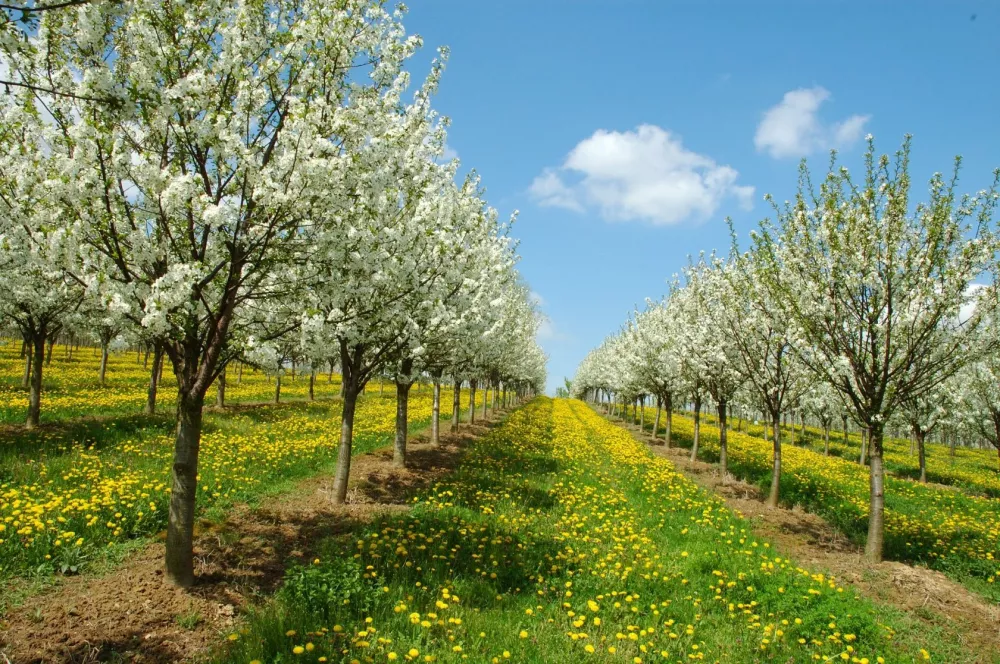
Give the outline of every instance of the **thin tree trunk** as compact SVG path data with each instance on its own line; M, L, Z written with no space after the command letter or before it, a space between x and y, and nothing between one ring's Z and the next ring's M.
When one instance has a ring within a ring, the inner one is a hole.
M450 428L452 432L457 432L460 422L461 405L460 402L460 394L462 381L457 379L454 383L453 392L452 417L451 419Z
M781 458L781 449L780 416L776 413L772 414L773 434L773 451L772 474L771 482L767 505L771 507L777 507L779 502L780 494Z
M725 399L721 399L718 404L719 428L720 452L720 464L721 482L726 483L728 469L727 448L727 404Z
M144 344L143 367L144 369L148 369L148 362L150 354L149 344Z
M275 385L274 399L274 403L276 404L280 403L281 381L281 374L280 369L275 376L276 380Z
M470 424L475 424L475 413L477 382L474 378L470 382L469 419Z
M56 340L55 335L49 335L52 337L48 343L45 365L50 367L52 358L53 350Z
M346 503L352 452L353 430L355 413L358 395L360 387L354 384L348 386L349 381L346 370L342 375L343 392L341 433L333 491L333 503L342 504Z
M672 413L673 409L672 404L672 394L668 393L665 397L664 402L665 425L664 442L666 448L670 450L672 442Z
M406 454L408 419L408 396L411 385L408 381L409 376L405 375L404 382L396 381L396 399L397 405L396 414L393 465L398 468L406 468ZM408 369L404 373L409 374Z
M186 589L194 584L193 548L193 534L197 487L198 457L202 424L203 397L187 394L179 389L177 409L177 425L172 473L172 483L166 544L166 569L168 578L176 585Z
M219 408L224 408L226 404L225 400L226 382L226 370L224 367L218 376L217 383L216 406Z
M437 446L439 443L439 433L440 429L439 425L440 413L440 397L441 393L440 376L434 375L433 380L432 418L431 425L431 444Z
M694 404L694 416L693 439L690 461L693 463L697 458L700 436L700 421L701 401L701 397L696 397Z
M158 384L162 370L163 358L163 347L158 341L154 346L153 362L147 394L147 400L145 410L146 414L154 415L156 408L156 401L158 388Z
M22 379L22 389L29 389L32 370L32 353L29 346L29 350L24 353L24 367Z
M645 399L644 397L639 400L640 406L640 432L644 433L645 429L644 428L645 424L644 415L644 407Z
M881 562L883 555L884 529L884 478L883 455L883 432L881 424L878 423L868 429L868 437L870 468L870 507L869 526L865 549L865 558L871 562Z
M489 382L484 382L484 389L482 403L482 417L485 422L487 415L488 400L489 390ZM495 385L493 389L495 390Z
M238 362L237 385L241 385L242 379L243 367L244 369L244 364L241 360L240 362Z
M913 428L916 439L918 452L919 466L920 472L919 481L923 483L927 483L926 469L925 442L926 434L921 427L918 426Z
M861 445L859 461L859 465L865 465L867 454L867 448L869 435L870 435L868 427L862 427L861 436Z
M40 422L40 413L42 382L42 375L44 359L46 327L43 323L33 336L32 342L33 346L29 355L31 362L31 374L29 384L29 404L25 428L32 429L38 426Z
M653 440L658 440L658 432L660 424L662 407L662 398L658 396L656 403L656 412L655 416L652 436Z
M848 434L847 419L846 415L841 417L842 421L843 437L843 441L846 445L848 442Z
M828 423L824 425L824 455L829 457L830 435L830 424Z
M102 386L104 386L106 381L106 374L109 352L107 342L101 342L101 359L99 371L99 381Z
M315 388L316 370L311 368L310 374L308 392L308 397L310 401L315 401Z

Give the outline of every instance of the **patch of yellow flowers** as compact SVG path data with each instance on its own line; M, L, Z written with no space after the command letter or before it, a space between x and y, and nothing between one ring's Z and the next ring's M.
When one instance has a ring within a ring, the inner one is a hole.
M827 575L799 567L753 537L749 525L678 472L669 461L653 456L626 432L602 419L581 402L540 399L512 414L506 422L473 445L456 472L415 499L412 512L384 517L355 536L353 557L366 582L380 589L363 613L346 606L331 617L337 625L309 632L316 656L346 662L422 661L461 662L547 661L556 662L836 661L872 664L895 660L895 629L882 621L873 607ZM293 654L313 662L297 638L274 650L246 652L265 661Z
M160 531L166 524L173 440L168 430L153 427L124 437L115 419L109 419L98 436L85 440L49 440L60 434L52 430L37 433L38 451L3 456L0 474L0 578L42 566L75 567L96 548ZM235 411L207 414L199 461L199 505L203 508L249 498L280 478L314 470L332 462L340 440L340 402L328 400L311 404L288 404L247 411ZM381 397L377 382L358 403L354 432L356 453L387 442L395 427L395 392L389 384ZM64 396L46 396L52 402L94 401L98 392L108 407L126 406L140 410L145 398L133 380L130 391L87 386L77 370L57 366L54 358L53 383L67 386ZM427 422L431 416L431 391L427 386L410 391L409 416L411 422ZM134 355L118 356L108 375L140 375L142 366ZM266 388L264 375L245 372L243 396L250 400L255 383ZM307 390L307 379L300 378L288 392ZM442 389L442 404L451 403L451 390ZM75 390L70 388L74 378L85 384ZM75 358L93 351L80 348ZM8 356L3 367L8 370L13 363Z
M959 489L924 484L903 478L886 476L885 546L887 556L894 559L924 561L934 565L946 565L949 559L972 561L975 572L991 579L1000 571L994 564L1000 557L1000 500L967 494ZM854 534L865 532L869 509L869 470L855 462L836 456L827 456L809 449L788 444L782 444L781 498L785 503L806 505ZM770 478L773 451L771 442L735 430L729 432L728 443L731 471L754 482ZM700 449L712 459L718 456L718 427L702 423ZM674 415L674 431L683 439L690 440L693 435L693 421L688 417Z

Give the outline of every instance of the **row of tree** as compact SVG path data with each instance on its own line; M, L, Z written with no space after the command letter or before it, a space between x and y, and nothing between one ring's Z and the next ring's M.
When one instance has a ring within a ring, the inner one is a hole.
M84 315L101 338L130 335L155 351L150 389L155 390L160 354L168 357L177 381L177 424L167 545L167 571L173 582L186 587L193 583L192 540L203 407L210 385L224 386L227 366L238 360L279 375L292 356L311 371L335 363L343 376L342 428L333 500L346 500L356 400L371 377L388 371L396 379L404 437L396 458L405 464L406 394L420 374L456 384L484 382L523 396L544 384L544 357L535 342L538 316L515 267L517 257L509 226L486 204L475 172L457 182L457 160L443 160L447 121L430 107L448 53L441 51L425 81L406 102L411 80L405 66L422 42L404 32L401 10L389 11L377 0L299 0L166 2L142 0L126 3L96 0L32 15L30 30L5 29L0 65L7 93L0 98L0 315L16 325L31 350L29 427L39 423L45 345L62 327Z
M934 175L926 203L910 202L909 137L893 158L877 155L870 137L863 181L858 182L834 162L822 184L815 188L803 163L796 200L781 205L751 233L750 250L740 251L735 234L728 258L703 254L672 281L669 293L662 301L652 301L582 361L572 385L577 396L625 405L653 396L658 406L654 433L659 427L661 406L666 415L666 436L669 445L672 410L683 403L694 413L693 459L697 456L701 413L707 402L716 406L720 423L720 466L724 477L727 469L727 424L734 407L771 423L773 467L768 504L777 505L780 497L782 418L793 412L819 423L825 431L827 452L832 423L849 419L864 433L860 462L870 465L870 512L866 554L875 561L882 557L884 501L883 441L888 427L910 428L920 451L921 479L926 480L925 443L928 433L945 425L969 441L987 440L1000 451L1000 332L996 280L998 237L994 228L998 173L990 189L959 198L956 189L958 162L951 180Z

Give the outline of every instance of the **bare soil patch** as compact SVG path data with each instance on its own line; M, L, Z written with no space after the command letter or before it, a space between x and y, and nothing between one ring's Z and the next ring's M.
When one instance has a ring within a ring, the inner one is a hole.
M840 580L858 589L862 595L904 611L917 620L949 632L971 653L982 653L978 662L995 662L1000 651L1000 609L937 571L893 561L871 564L863 559L863 551L819 516L798 508L769 508L765 503L765 497L757 487L730 476L722 479L718 466L700 461L690 463L690 451L678 448L665 449L662 439L654 441L648 434L640 434L637 427L628 427L636 438L650 445L651 452L674 461L676 468L698 484L722 497L730 508L750 520L755 533L773 543L780 552L805 566L827 570Z
M316 476L300 481L292 491L266 499L259 507L236 506L222 523L201 522L195 535L197 585L186 591L174 587L164 579L162 542L155 542L134 555L113 571L103 576L84 575L62 579L58 585L32 598L0 620L0 663L125 661L149 663L173 662L195 658L236 630L241 612L272 594L280 584L287 566L297 560L309 560L314 545L326 537L355 531L386 511L405 510L413 495L445 475L457 465L467 445L495 424L496 419L465 426L457 433L442 432L440 446L431 446L423 433L409 439L406 469L393 468L391 450L380 450L354 458L351 471L352 481L346 506L332 504L332 476Z

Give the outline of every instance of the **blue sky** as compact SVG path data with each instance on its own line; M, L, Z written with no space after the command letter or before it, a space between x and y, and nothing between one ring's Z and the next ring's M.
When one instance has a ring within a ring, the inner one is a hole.
M481 173L489 201L504 215L521 210L515 233L520 238L521 268L549 319L539 339L549 356L550 391L645 298L662 296L668 279L699 251L729 247L724 217L731 215L741 236L770 211L762 199L767 192L782 200L794 195L798 160L805 155L820 171L826 167L826 151L837 146L847 166L857 166L865 133L873 133L881 150L893 151L907 132L914 135L911 175L920 187L934 171L949 171L955 154L964 155L962 182L969 191L986 186L1000 161L1000 2L787 2L491 1L430 0L411 4L406 28L425 38L425 51L415 65L418 74L440 44L450 46L451 56L435 105L452 120L448 143L464 164Z

